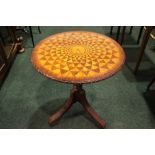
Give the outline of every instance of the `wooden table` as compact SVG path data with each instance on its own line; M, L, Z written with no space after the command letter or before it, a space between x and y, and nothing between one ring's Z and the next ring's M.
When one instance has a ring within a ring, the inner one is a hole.
M35 68L41 73L46 76L50 78L61 82L73 84L73 88L71 91L70 96L59 110L50 116L48 120L49 125L55 124L70 107L76 102L80 102L83 106L85 111L95 120L97 124L100 128L104 128L106 123L93 109L87 101L84 89L82 88L82 84L96 82L110 77L120 70L124 63L125 59L124 51L118 43L112 39L106 36L92 32L78 31L74 31L70 32L66 32L53 35L48 37L39 43L34 49L32 53L32 62Z

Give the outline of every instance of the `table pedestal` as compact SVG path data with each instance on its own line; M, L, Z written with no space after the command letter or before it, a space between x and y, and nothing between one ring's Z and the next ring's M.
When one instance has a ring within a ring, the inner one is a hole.
M84 109L96 122L98 126L98 127L103 128L104 128L106 123L93 109L88 102L86 98L85 92L83 88L82 90L82 84L75 84L74 83L73 88L71 91L70 97L69 97L61 108L56 112L49 117L48 121L49 125L53 125L62 117L64 113L68 111L73 104L74 103L78 101L80 103L81 103L84 108Z

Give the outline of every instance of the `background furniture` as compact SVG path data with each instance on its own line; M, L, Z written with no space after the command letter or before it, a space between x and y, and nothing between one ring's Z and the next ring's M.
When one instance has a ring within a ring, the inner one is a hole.
M147 91L151 89L150 88L154 82L155 80L155 75L152 80L150 82L147 87Z
M153 26L147 26L145 31L144 34L141 44L140 51L137 62L136 63L135 70L134 68L134 72L136 75L139 67L144 54L145 49L148 41L151 33L154 28L155 30L155 27Z
M30 33L32 41L33 46L34 48L35 44L33 36L32 26L29 26ZM39 26L38 25L38 30L41 35L41 30Z
M137 44L139 44L140 40L143 30L144 29L145 29L144 34L140 47L140 51L139 55L137 59L136 65L134 70L134 74L137 74L141 61L143 57L146 46L150 36L151 37L154 39L155 39L155 31L153 35L152 31L155 30L155 26L145 26L147 27L141 26L140 29L137 41ZM126 26L118 26L117 29L116 41L119 41L120 32L121 34L121 39L120 44L124 43L123 42L126 28ZM147 90L149 90L151 86L154 82L155 81L155 77L153 77L153 78L150 82L147 87ZM110 31L111 36L113 32L113 26L111 26ZM132 34L133 26L131 26L130 29L129 34ZM155 47L152 48L154 51ZM122 31L121 33L121 29L122 27Z
M23 26L25 27L19 27L15 29L18 31L23 31L24 33L29 33L30 31L31 41L32 39L33 48L35 45L34 39L33 35L32 26ZM39 26L37 26L39 32L41 35L41 30ZM29 32L28 32L27 27L29 28Z
M2 82L8 70L11 65L11 61L12 62L14 58L16 53L19 52L24 52L24 48L22 46L22 39L21 37L17 38L16 34L16 30L15 27L0 27L0 84L2 84Z
M116 41L119 42L119 37L120 39L120 43L122 46L124 39L126 28L128 26L117 26L117 32L116 37ZM139 44L140 40L143 30L143 26L141 26L139 32L138 39L137 37L137 42L135 43ZM111 26L110 31L110 35L114 34L113 33L113 30L114 26ZM133 30L133 26L131 26L129 32L130 36L131 35ZM122 28L122 32L121 30Z

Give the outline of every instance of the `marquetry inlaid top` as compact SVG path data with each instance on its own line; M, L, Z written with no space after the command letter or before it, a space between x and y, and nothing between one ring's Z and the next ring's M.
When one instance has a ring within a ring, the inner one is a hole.
M109 77L121 69L125 59L124 51L118 43L112 39L106 36L96 33L92 32L78 31L71 32L67 32L61 33L54 35L49 36L38 44L34 49L32 53L32 62L36 69L43 74L48 77L62 82L75 83L86 83L99 81Z

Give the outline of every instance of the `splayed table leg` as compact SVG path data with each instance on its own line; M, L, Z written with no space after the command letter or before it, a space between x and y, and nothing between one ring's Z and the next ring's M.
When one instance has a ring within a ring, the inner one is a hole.
M56 112L49 117L48 121L49 125L54 125L64 114L64 113L68 111L73 104L73 103L77 102L77 101L81 103L84 108L85 111L94 119L97 124L99 128L104 128L106 124L106 123L94 110L90 105L87 100L86 97L84 89L82 89L82 84L75 84L77 85L73 85L73 90L72 88L70 96L69 98L61 108Z

